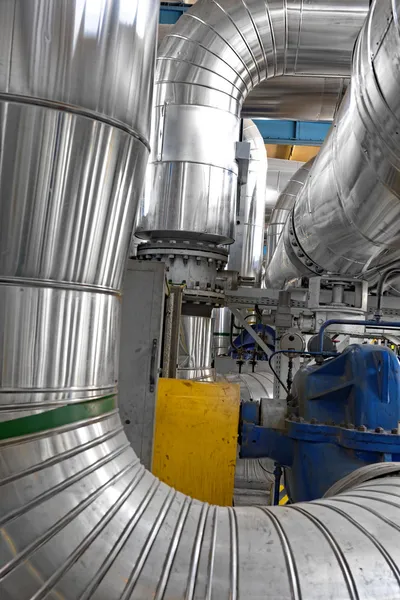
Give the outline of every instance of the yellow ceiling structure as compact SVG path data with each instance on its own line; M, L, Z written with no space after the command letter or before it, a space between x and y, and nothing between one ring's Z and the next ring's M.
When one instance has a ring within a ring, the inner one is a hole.
M272 144L265 144L266 149L268 158L275 158L305 162L317 155L320 148L319 146L304 146Z

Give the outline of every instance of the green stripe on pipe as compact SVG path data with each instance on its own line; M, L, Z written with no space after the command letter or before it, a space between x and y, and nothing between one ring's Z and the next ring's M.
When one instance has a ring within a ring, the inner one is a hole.
M61 407L38 414L19 418L12 420L0 422L0 441L42 432L106 414L114 410L117 406L116 399L116 395L110 395L99 399L66 405ZM31 409L35 409L34 404Z

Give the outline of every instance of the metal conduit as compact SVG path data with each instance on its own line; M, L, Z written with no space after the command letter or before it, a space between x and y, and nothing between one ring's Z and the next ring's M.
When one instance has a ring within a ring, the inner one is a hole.
M127 5L121 0L99 3L18 0L0 3L2 116L3 122L0 185L1 348L0 497L0 596L2 600L89 599L103 600L284 598L331 599L399 598L400 477L365 483L337 497L283 508L234 509L209 506L190 499L159 482L141 466L123 433L113 394L99 396L99 390L113 391L118 333L118 298L124 259L128 249L129 223L144 174L148 120L142 121L151 97L150 87L158 5L150 0ZM138 132L126 113L128 107L146 128ZM93 102L84 102L83 91L89 91ZM122 110L106 110L106 100ZM101 87L93 85L101 75Z
M368 22L361 33L355 50L352 83L328 137L320 151L304 188L299 192L291 218L287 222L276 251L267 271L265 284L278 288L303 274L320 274L326 271L349 276L361 275L376 258L386 255L386 261L390 261L399 249L400 187L400 81L398 75L398 61L400 57L399 22L400 4L397 0L373 2Z
M296 76L349 77L354 44L368 10L369 1L316 0L305 3L292 0L271 0L267 2L256 0L201 0L184 14L163 40L158 52L152 134L152 149L147 176L144 204L137 235L146 239L200 239L222 243L231 243L235 237L237 166L235 158L235 143L239 138L240 115L243 102L251 90L265 80L283 75Z

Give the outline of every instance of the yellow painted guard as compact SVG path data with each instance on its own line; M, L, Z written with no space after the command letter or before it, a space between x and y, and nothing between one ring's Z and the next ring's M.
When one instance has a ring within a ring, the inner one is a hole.
M178 490L200 500L219 505L232 505L240 400L240 388L238 384L216 383L204 383L182 380L159 378L152 466L153 473L166 483Z

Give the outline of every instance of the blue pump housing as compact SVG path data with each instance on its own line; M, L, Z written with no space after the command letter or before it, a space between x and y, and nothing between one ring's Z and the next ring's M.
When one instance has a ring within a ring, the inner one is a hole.
M268 358L260 349L251 335L246 331L244 331L237 336L233 343L234 347L229 347L229 354L233 359L238 359L239 355L236 349L240 349L240 357L244 360L249 360L253 358L255 348L258 352L258 360L268 360ZM256 324L251 326L258 335L261 335L269 349L273 352L275 349L275 330L270 326L262 324Z
M390 350L384 347L371 345L351 345L342 354L320 366L310 366L300 369L293 380L292 394L299 404L298 414L306 420L316 419L321 423L332 421L338 424L342 423L355 425L356 427L364 425L369 429L380 427L386 430L397 428L400 420L400 366L397 356Z
M397 356L388 348L372 345L352 345L336 358L330 359L321 365L307 366L299 370L294 379L292 390L292 407L289 406L285 432L264 427L251 416L251 412L242 406L241 457L270 457L286 467L286 483L292 501L312 500L321 497L334 483L354 470L367 464L400 460L400 437L398 433L400 418L400 366Z

